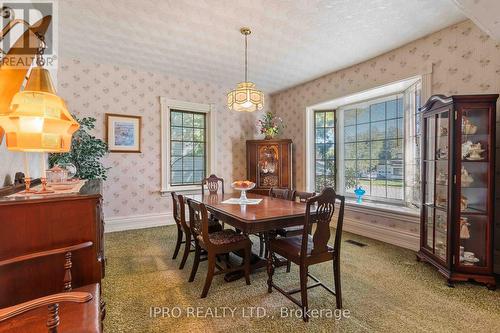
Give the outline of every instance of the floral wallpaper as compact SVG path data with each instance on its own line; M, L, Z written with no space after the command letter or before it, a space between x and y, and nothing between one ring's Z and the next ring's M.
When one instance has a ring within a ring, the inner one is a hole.
M253 114L229 112L225 106L225 95L230 88L203 82L197 82L160 73L110 64L89 62L79 59L61 58L58 76L58 92L68 103L69 109L79 117L91 116L97 119L94 136L105 139L105 113L113 113L142 116L142 153L110 153L105 159L104 164L110 168L108 178L104 185L104 211L106 218L115 217L165 213L170 211L170 196L160 196L160 96L183 101L214 104L217 122L216 130L216 174L229 181L246 178L245 159L245 140L253 138L255 131L255 122L260 113Z
M272 95L272 110L282 117L287 125L284 136L292 138L295 146L295 183L298 189L305 189L306 184L305 171L305 123L306 107L315 104L420 74L424 68L429 68L432 63L432 94L483 94L500 92L500 42L491 38L470 21L464 21L365 62L324 76L306 83ZM387 219L378 219L369 221L418 233L418 224L414 223L397 222ZM500 135L497 136L497 185L500 177ZM497 106L497 132L500 134L500 100ZM367 220L363 214L356 214L355 218ZM497 190L497 200L500 204L499 194Z

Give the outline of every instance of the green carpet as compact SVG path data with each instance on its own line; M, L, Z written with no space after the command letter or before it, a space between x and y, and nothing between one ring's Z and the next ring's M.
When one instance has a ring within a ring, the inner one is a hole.
M105 243L107 263L103 291L107 306L107 316L104 324L106 332L298 332L306 330L310 332L500 332L500 291L489 291L486 287L472 284L459 284L454 288L447 287L443 278L427 264L416 262L414 252L380 242L347 233L343 237L341 261L344 309L350 310L350 317L337 320L328 317L327 310L323 310L324 318L312 318L309 323L304 323L300 318L281 316L282 308L293 310L299 309L278 292L267 293L267 273L263 270L251 275L252 286L245 285L244 279L225 284L222 276L215 276L207 298L203 300L199 298L206 272L206 262L201 262L195 282L187 283L192 263L192 254L183 270L178 269L179 259L171 260L176 235L176 226L169 226L105 234ZM335 298L320 287L309 290L309 303L311 308L335 310ZM298 268L293 266L291 273L286 273L284 267L276 269L275 281L289 290L298 286ZM310 272L329 284L333 284L331 262L310 267ZM175 308L174 312L154 318L150 316L150 307ZM224 306L234 308L234 315L227 309L225 318L213 318L221 313ZM365 247L360 247L344 242L350 238L369 245ZM249 317L252 307L261 314L265 314L264 318ZM194 307L198 307L202 317L194 318Z

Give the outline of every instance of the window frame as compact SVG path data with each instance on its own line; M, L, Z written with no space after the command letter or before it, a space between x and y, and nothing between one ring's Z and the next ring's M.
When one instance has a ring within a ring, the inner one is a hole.
M206 139L205 148L206 152L205 157L205 177L214 172L214 164L216 160L215 155L215 124L215 115L212 104L207 104L188 102L160 97L161 127L161 195L176 191L201 191L201 185L171 185L171 144L170 140L171 136L171 112L181 111L205 114Z
M337 130L337 110L314 110L313 113L313 156L314 154L313 163L313 187L315 192L319 192L316 189L316 184L317 182L316 177L318 176L317 169L317 161L318 163L317 154L317 150L316 133L318 128L327 129L333 129L334 135L334 139L333 143L329 143L323 142L322 145L330 144L334 145L334 159L318 159L325 162L325 167L328 160L333 160L334 168L333 172L334 178L334 183L336 188L337 184L337 174L338 162L337 158L338 154L338 145L337 141L338 137ZM325 118L323 127L318 127L316 123L316 115L319 113L323 113ZM333 113L334 121L333 126L326 126L326 117L327 113ZM326 172L321 175L326 177Z
M338 192L347 197L355 198L354 193L348 192L345 191L345 142L344 134L345 128L344 112L347 110L369 107L371 105L385 102L400 98L404 98L404 92L395 92L376 97L363 100L341 106L336 109L337 115L337 125L336 129L338 145L337 151L338 153L338 157L337 161L342 161L342 163L338 162L337 168L337 179L336 181ZM385 203L400 206L405 206L406 195L405 190L405 177L406 173L405 162L405 152L406 152L404 127L406 115L406 111L403 109L403 135L401 138L403 147L402 158L403 171L402 188L403 195L402 199L387 198L371 196L368 195L363 199L368 201ZM387 136L382 140L375 140L378 141L387 141ZM365 123L371 125L371 121ZM395 139L399 141L399 137ZM354 143L358 143L357 139ZM387 181L385 186L387 189ZM393 119L400 119L397 117Z

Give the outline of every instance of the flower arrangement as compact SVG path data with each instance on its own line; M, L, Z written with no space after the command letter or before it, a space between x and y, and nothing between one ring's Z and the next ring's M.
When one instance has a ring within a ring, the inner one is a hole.
M266 112L262 118L257 121L257 125L260 134L264 134L266 139L271 139L278 135L284 127L283 120L275 115L271 112Z

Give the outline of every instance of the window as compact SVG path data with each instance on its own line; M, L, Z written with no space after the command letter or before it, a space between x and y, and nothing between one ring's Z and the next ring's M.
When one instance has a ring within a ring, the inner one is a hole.
M422 92L422 77L415 77L354 94L342 97L316 105L307 108L306 126L307 130L306 178L308 191L320 192L325 186L332 186L342 195L354 197L355 185L361 185L366 192L365 198L374 201L379 201L391 204L413 206L418 205L420 185L419 174L419 161L420 127L418 109Z
M404 151L403 140L404 129L403 124L403 101L402 96L392 96L381 101L373 101L351 106L343 110L344 128L344 157L343 161L344 189L346 194L352 194L356 185L361 185L366 192L366 197L381 198L403 200L403 190L404 172L403 155Z
M215 159L212 155L214 151L214 133L210 130L215 122L214 115L209 104L204 104L185 102L161 98L161 121L162 127L161 138L162 146L161 189L162 193L173 191L194 190L200 190L201 180L214 171L212 164Z
M206 114L194 112L177 110L171 110L170 115L170 183L172 186L187 185L201 185L201 181L206 175Z
M325 187L335 187L336 172L335 153L335 111L315 111L314 120L315 118L315 132L314 136L315 140L315 191L320 192Z

